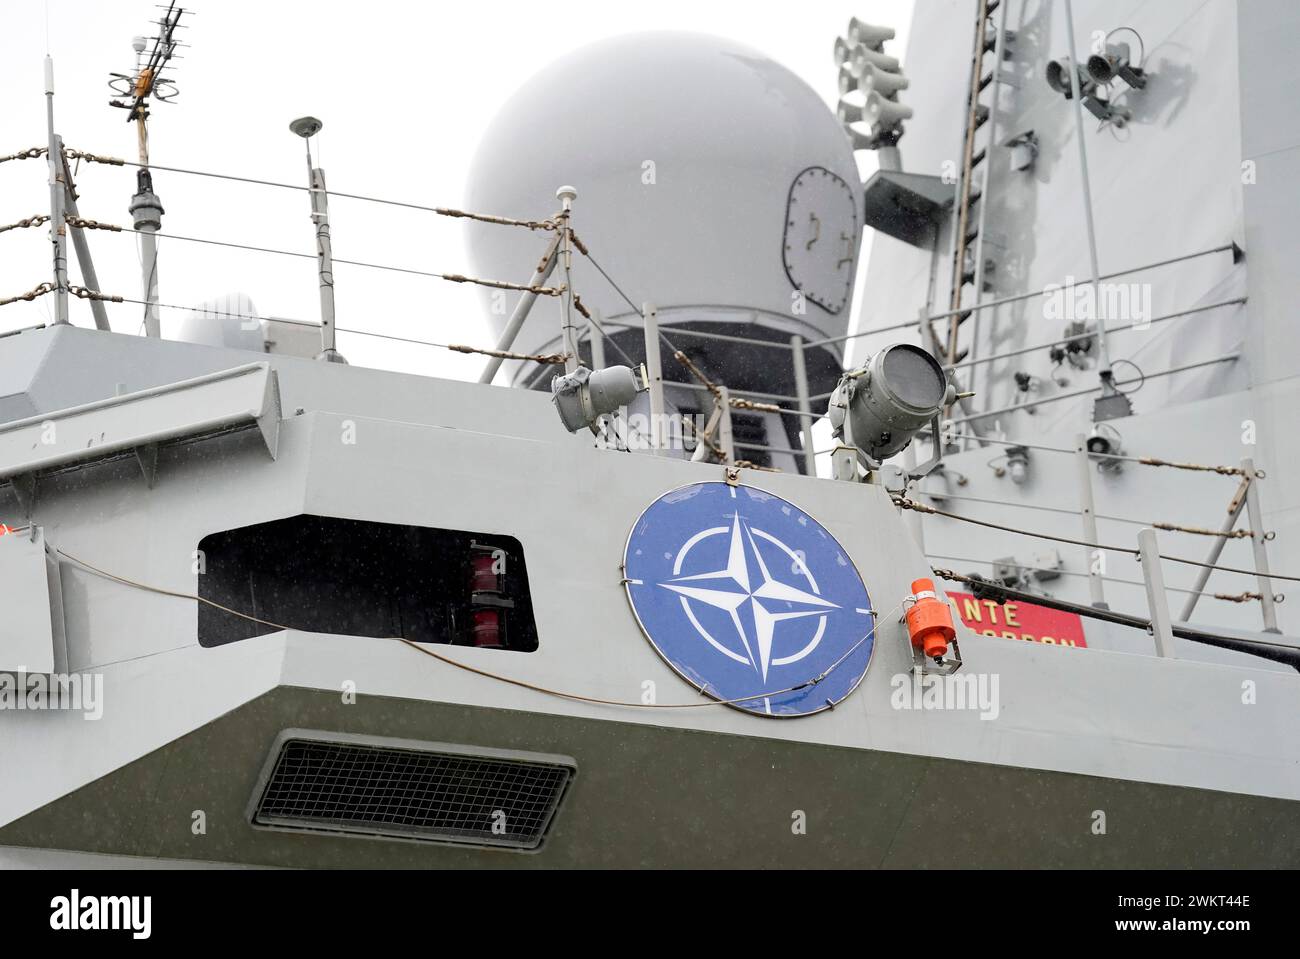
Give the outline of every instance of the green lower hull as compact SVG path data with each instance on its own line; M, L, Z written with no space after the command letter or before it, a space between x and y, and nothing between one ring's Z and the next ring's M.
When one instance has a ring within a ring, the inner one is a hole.
M282 686L154 752L0 829L0 844L143 857L309 868L798 867L1071 868L1300 867L1300 828L1292 801L1000 766L607 721L373 697L346 706L336 694ZM526 853L420 842L279 832L253 828L246 819L250 796L277 733L290 727L563 754L576 758L579 771L540 850ZM195 813L202 810L207 831L194 834Z

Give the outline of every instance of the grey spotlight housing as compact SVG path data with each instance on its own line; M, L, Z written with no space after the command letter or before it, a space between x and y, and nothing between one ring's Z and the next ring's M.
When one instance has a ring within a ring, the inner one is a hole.
M1029 449L1024 446L1012 446L1007 449L1006 455L1007 469L1011 479L1016 485L1023 485L1027 479L1029 466Z
M1096 461L1099 471L1116 471L1122 467L1123 459L1122 437L1114 427L1104 423L1095 424L1086 439L1086 448L1091 457Z
M1087 60L1087 74L1096 82L1102 84L1111 83L1118 77L1135 89L1143 89L1147 82L1142 68L1130 65L1130 49L1127 43L1117 44L1106 44L1104 53L1094 54Z
M856 449L868 468L875 469L885 460L904 449L920 429L937 417L945 405L955 400L956 394L940 364L926 351L910 344L897 344L879 351L864 367L844 374L832 395L828 409L834 435L846 445Z
M583 366L571 373L555 377L552 382L552 398L564 426L571 434L585 427L594 428L597 418L630 404L640 390L635 373L627 366L614 366L593 372Z
M1073 95L1070 71L1074 70L1078 77L1078 83L1081 95L1086 96L1092 92L1096 85L1085 69L1081 66L1073 63L1070 57L1062 57L1048 62L1045 74L1046 79L1050 87L1057 92L1062 94L1066 99L1071 99Z

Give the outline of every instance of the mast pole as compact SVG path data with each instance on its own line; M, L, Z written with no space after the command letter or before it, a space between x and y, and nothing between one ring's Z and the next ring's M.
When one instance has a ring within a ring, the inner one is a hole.
M47 54L44 61L45 92L47 103L47 156L49 172L50 204L50 234L52 247L53 279L55 298L55 311L54 324L59 325L69 324L66 236L66 223L64 215L64 188L62 167L62 147L54 126L54 73L52 57Z
M321 349L315 358L322 362L347 363L336 347L334 280L332 266L332 241L328 210L328 196L324 171L313 163L309 140L323 128L323 121L307 115L290 122L290 130L304 140L309 181L309 193L311 205L311 219L315 228L319 280Z
M164 212L160 199L154 192L151 173L148 168L149 160L147 120L148 116L147 97L152 88L155 77L152 67L147 66L137 74L136 85L137 101L131 116L137 126L138 161L140 165L137 171L137 189L127 209L133 218L133 226L140 238L141 248L142 296L145 301L144 322L146 336L156 338L161 336L158 296L158 267L156 234L161 228L161 219Z
M563 321L562 334L562 349L565 355L565 373L575 372L579 366L578 341L573 321L572 252L573 247L571 225L572 205L577 196L575 188L564 184L556 190L556 197L562 202L562 210L558 219L560 223L561 246L560 250L565 278L565 292L562 298Z

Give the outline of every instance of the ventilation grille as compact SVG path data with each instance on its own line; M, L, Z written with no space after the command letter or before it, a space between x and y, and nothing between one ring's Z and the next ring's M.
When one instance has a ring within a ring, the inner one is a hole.
M574 771L572 764L517 759L483 750L471 752L434 744L379 745L373 742L329 741L283 735L254 800L252 821L260 826L527 849L539 847ZM538 757L554 761L564 757Z

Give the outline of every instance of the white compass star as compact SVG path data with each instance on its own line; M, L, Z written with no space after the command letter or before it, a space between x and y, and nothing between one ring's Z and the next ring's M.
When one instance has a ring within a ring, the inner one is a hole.
M838 606L813 593L807 592L773 578L748 529L742 530L738 513L733 520L727 564L720 570L679 577L660 585L689 599L697 600L728 613L752 665L766 681L771 656L776 624L783 621L824 614ZM750 604L757 656L739 615L746 603ZM812 609L776 612L774 608L791 603L817 607ZM694 584L729 581L741 591ZM750 555L757 564L757 576L751 575Z

